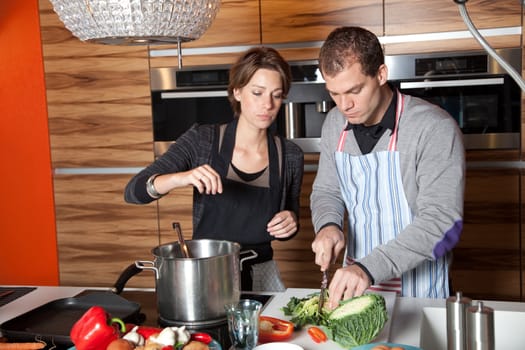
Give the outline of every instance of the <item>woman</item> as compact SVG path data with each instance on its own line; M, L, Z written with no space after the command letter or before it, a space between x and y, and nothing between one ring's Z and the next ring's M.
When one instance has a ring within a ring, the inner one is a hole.
M141 204L148 203L169 193L172 189L190 185L194 187L193 224L193 239L213 239L234 241L241 244L241 250L253 250L258 254L257 258L244 262L241 280L241 290L281 291L285 289L273 258L272 239L289 240L298 230L299 198L302 181L304 156L300 148L295 144L276 135L272 126L290 88L291 80L290 67L275 49L264 47L257 47L246 51L230 69L228 95L235 117L233 121L227 124L194 125L171 146L166 153L131 179L125 190L126 202Z

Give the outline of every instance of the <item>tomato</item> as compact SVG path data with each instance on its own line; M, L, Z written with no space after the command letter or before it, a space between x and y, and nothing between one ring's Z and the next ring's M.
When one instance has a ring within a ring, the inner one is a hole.
M259 316L259 334L258 338L259 342L263 343L268 342L283 341L289 339L294 331L294 327L293 323L288 321L272 317L266 316Z
M307 331L313 341L317 343L321 343L327 341L327 337L326 335L320 328L316 327L310 327Z
M201 342L208 345L208 344L212 342L212 338L209 334L205 333L192 333L191 336L191 340L193 340Z

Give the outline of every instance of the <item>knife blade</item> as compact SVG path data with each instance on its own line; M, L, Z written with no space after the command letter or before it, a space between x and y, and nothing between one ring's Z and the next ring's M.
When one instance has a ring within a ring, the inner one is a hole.
M318 313L320 314L324 304L325 298L325 292L328 285L328 273L326 270L322 272L322 276L321 287L318 305Z

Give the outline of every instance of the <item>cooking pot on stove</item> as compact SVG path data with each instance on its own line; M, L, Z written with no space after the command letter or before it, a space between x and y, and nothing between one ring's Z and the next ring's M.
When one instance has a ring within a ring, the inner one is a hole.
M226 317L224 305L228 303L237 302L240 297L240 273L243 261L255 258L258 254L251 250L242 253L242 260L239 243L222 240L201 239L203 240L187 240L186 244L191 252L191 258L185 258L179 242L172 242L155 247L151 252L155 258L154 261L144 261L138 260L124 271L115 285L117 294L121 291L125 282L133 275L143 270L149 270L155 273L157 304L160 319L168 322L197 323L205 322L211 324L224 321Z

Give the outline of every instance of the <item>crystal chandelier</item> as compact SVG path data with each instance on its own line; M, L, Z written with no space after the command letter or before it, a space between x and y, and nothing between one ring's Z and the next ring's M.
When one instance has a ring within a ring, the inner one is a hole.
M180 43L198 39L208 28L214 19L220 7L220 0L50 0L60 19L71 32L82 41L110 44L137 45L148 44L177 43L180 48Z

